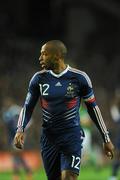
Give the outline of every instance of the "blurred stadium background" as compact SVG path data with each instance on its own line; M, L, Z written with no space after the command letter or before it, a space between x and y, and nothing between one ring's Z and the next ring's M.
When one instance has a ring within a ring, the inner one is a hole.
M120 2L117 0L52 0L41 1L23 0L11 1L5 0L0 2L0 105L2 110L4 107L3 101L9 97L13 98L16 103L21 106L23 104L27 89L29 80L36 71L39 71L39 64L38 60L41 46L45 42L52 39L59 39L63 41L68 48L68 63L88 73L92 80L98 102L107 126L110 130L111 136L114 144L116 133L116 129L118 126L112 120L110 113L110 108L111 102L114 98L115 92L120 90L120 11ZM87 160L83 158L83 165L81 175L81 180L104 180L108 178L110 174L110 169L111 161L109 161L103 156L102 149L102 141L100 135L92 124L92 146L94 149L92 156L92 160ZM34 180L40 179L45 180L44 171L42 170L42 164L39 149L40 129L42 121L41 120L41 114L39 111L39 102L33 114L34 122L29 129L26 139L25 150L23 153L24 158L34 171ZM0 179L7 180L11 179L13 167L10 150L10 148L7 142L7 130L2 118L2 112L1 110L0 123ZM24 173L22 173L22 179L24 179ZM88 168L85 171L84 168Z

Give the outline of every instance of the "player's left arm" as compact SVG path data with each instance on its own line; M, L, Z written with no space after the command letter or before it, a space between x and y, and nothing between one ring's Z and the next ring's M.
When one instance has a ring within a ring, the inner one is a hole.
M87 107L87 110L91 118L94 122L101 134L104 142L103 145L104 150L106 155L112 159L114 155L114 147L110 139L109 132L107 129L105 124L100 110L97 104L94 94L91 81L87 74L84 74L84 77L82 81L82 86L81 90L82 96Z

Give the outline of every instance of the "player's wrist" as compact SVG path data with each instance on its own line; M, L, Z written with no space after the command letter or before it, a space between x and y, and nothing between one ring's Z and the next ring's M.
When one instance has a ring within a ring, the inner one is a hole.
M107 131L104 135L103 139L104 137L104 143L109 143L111 141L109 136L109 132Z
M22 127L17 127L16 133L17 132L24 132L24 128Z

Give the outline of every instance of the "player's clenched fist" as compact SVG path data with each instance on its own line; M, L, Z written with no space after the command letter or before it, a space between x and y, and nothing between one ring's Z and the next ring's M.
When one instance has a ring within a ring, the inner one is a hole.
M103 147L104 151L108 158L109 157L111 159L113 159L114 155L114 146L111 141L107 143L103 143Z
M22 132L17 132L14 138L14 146L19 149L23 149L24 141L24 133Z

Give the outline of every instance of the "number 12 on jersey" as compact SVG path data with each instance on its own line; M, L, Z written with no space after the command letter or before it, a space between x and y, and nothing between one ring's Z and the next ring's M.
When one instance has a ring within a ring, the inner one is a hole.
M73 154L72 156L72 160L71 167L76 168L74 169L79 169L80 161L80 157L75 157Z
M40 88L40 91L41 95L48 95L48 90L50 86L49 84L39 84Z

